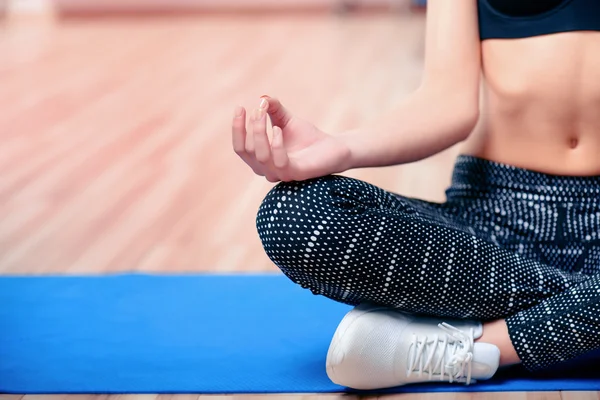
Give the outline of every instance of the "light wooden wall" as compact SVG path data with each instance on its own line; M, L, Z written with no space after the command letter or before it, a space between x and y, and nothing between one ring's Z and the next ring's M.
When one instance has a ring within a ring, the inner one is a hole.
M227 11L296 10L335 10L350 6L365 9L394 9L405 5L408 0L52 0L58 10L69 13L76 12L137 11L141 12L148 11L175 11L179 10L192 11Z

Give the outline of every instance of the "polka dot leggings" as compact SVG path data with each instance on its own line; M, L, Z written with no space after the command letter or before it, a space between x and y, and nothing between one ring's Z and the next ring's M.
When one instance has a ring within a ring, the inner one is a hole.
M291 280L319 295L352 305L367 301L397 308L410 313L487 321L502 318L506 319L511 340L525 367L531 370L542 369L600 348L600 177L561 177L534 172L467 156L459 156L445 203L439 204L400 196L355 179L339 176L329 176L302 182L279 183L266 197L257 215L257 228L267 255Z

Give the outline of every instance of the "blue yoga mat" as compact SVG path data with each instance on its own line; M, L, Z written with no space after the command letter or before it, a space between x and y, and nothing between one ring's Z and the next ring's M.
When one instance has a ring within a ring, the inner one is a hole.
M238 276L191 275L185 276L116 275L97 277L0 277L0 392L7 393L257 393L340 392L346 389L329 382L324 369L326 352L336 326L350 307L311 294L278 275ZM459 391L600 390L600 371L591 363L600 359L599 353L579 361L577 370L568 365L553 375L534 376L518 368L502 371L493 380L470 386L451 384L430 384L406 386L391 390L395 392Z

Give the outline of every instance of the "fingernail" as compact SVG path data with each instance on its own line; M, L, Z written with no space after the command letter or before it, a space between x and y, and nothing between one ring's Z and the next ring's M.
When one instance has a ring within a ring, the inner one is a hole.
M271 97L267 95L263 95L259 97L261 98L265 98L269 99Z
M241 117L241 116L243 112L243 108L240 106L236 106L234 112L234 118L236 118Z
M253 119L258 121L258 120L262 119L262 118L265 114L265 110L261 108L260 108L253 110Z
M259 109L264 110L266 110L268 106L268 101L264 98L263 97L260 103L259 108Z

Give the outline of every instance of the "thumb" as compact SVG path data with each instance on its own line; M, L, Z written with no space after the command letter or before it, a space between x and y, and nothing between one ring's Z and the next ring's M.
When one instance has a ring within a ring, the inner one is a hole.
M283 129L285 127L292 117L288 110L282 105L278 99L264 95L260 97L268 102L267 114L268 113L271 120L273 126L278 126Z

